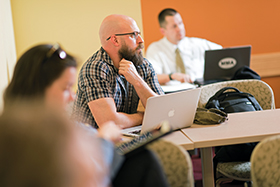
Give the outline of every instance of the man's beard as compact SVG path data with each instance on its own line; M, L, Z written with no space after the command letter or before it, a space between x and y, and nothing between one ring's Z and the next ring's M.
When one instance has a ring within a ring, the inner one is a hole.
M131 61L133 63L135 67L138 66L142 65L144 60L141 50L139 54L137 52L138 49L143 49L143 44L139 44L139 45L135 50L129 49L127 45L124 43L123 43L121 48L118 52L119 57L121 58L119 59L123 59Z

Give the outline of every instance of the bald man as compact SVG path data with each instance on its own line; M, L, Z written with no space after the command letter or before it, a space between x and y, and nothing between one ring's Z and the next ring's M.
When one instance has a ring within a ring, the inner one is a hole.
M121 128L126 128L142 124L143 112L138 112L137 109L139 99L145 108L146 102L149 97L164 93L160 86L155 72L150 63L142 57L143 41L139 29L135 21L130 17L123 15L110 15L104 19L100 26L99 35L102 47L87 60L82 67L79 74L77 97L74 104L74 109L73 113L75 118L84 123L87 123L96 128L108 121L113 121Z

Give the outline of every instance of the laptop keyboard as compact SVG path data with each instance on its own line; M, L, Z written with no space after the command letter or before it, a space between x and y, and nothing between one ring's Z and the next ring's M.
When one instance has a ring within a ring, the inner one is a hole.
M130 132L133 134L140 135L141 130L136 130L134 131Z
M139 136L141 132L141 126L138 126L129 128L126 129L122 129L122 134L126 136L135 137Z
M123 135L133 137L138 137L140 135L141 131L142 130L133 130L135 131L123 132Z

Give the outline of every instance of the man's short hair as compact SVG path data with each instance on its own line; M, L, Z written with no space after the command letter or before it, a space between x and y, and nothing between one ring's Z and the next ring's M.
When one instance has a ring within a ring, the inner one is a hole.
M158 18L159 23L161 28L165 27L166 23L165 17L168 16L173 16L178 13L175 9L169 8L167 8L163 10L159 13Z

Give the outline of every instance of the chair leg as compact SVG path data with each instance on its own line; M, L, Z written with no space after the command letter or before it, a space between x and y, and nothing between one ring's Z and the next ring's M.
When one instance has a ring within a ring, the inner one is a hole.
M233 179L227 178L226 178L220 177L222 178L218 178L216 181L216 187L220 187L220 184L227 183L229 183L233 181Z
M245 182L244 183L244 187L252 187L253 185L252 186L252 181L247 181Z

